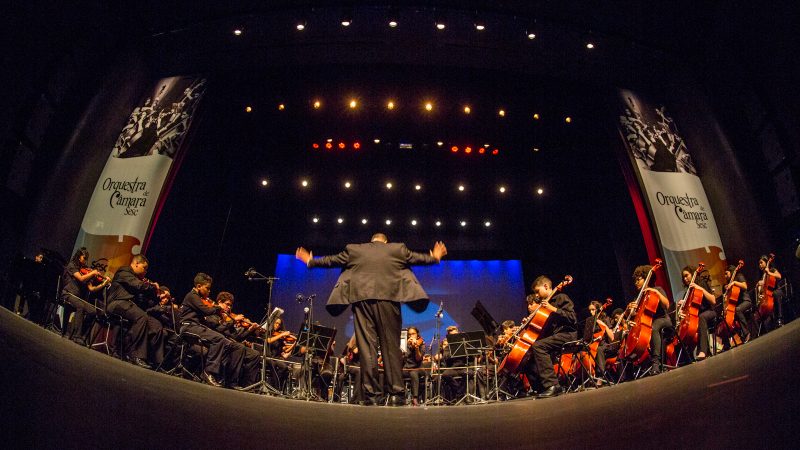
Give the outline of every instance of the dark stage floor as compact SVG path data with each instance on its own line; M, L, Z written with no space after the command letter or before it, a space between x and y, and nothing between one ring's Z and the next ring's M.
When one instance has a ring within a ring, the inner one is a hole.
M312 403L260 396L212 387L145 370L76 345L0 308L0 370L4 396L0 410L5 448L131 448L276 448L579 448L742 448L797 447L792 440L800 409L799 368L800 320L745 345L702 362L661 375L607 388L542 400L524 400L475 406L395 408Z

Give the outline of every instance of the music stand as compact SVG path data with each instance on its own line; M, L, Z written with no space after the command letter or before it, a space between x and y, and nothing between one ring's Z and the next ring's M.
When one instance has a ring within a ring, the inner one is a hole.
M268 359L267 353L269 348L268 340L272 332L272 324L277 318L283 314L284 310L276 306L267 316L263 323L259 325L262 329L266 330L264 334L262 347L260 379L252 385L245 387L244 390L249 391L256 389L256 393L264 394L281 395L281 392L273 386L267 381L266 370ZM272 282L269 283L271 288Z
M293 396L295 398L303 398L307 401L311 400L312 396L316 397L311 388L312 380L311 362L315 356L325 363L326 359L337 330L334 328L313 324L309 328L304 322L298 335L297 343L294 348L292 355L296 356L301 355L301 349L305 348L305 352L302 353L303 359L301 371L304 383Z
M484 400L470 392L469 387L469 375L471 366L477 368L477 360L487 349L487 337L485 331L475 331L473 332L468 332L452 334L448 335L447 339L451 354L453 358L464 357L469 361L469 357L473 357L473 366L467 365L466 372L466 384L464 396L456 402L456 405L472 400L477 403L483 403Z
M492 316L480 301L477 301L471 312L471 314L479 323L487 335L491 335L493 336L499 334L501 326Z

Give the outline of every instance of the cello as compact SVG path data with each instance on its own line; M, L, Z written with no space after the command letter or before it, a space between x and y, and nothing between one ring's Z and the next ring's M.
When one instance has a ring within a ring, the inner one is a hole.
M758 293L758 312L760 317L763 318L772 314L774 309L774 292L777 282L777 278L770 274L770 266L774 259L774 254L770 253L765 267Z
M691 287L695 282L697 275L705 270L705 264L699 261L697 269L693 273L686 292L684 296L676 306L676 338L666 346L666 355L668 364L673 365L677 364L677 357L674 351L678 345L682 345L688 350L694 348L698 343L699 309L702 303L703 298L703 294L701 290Z
M736 308L738 304L741 288L733 283L739 270L743 268L744 264L743 260L739 260L738 264L731 275L728 286L723 294L724 302L724 317L726 325L730 329L734 329L734 324Z
M505 357L498 368L499 371L511 374L515 374L526 357L531 346L541 335L544 328L547 324L550 314L557 309L548 303L552 297L566 286L573 282L573 277L570 275L566 275L563 281L556 286L545 300L539 303L535 310L522 322L517 330L509 339L511 349Z
M634 316L633 325L627 335L623 340L620 347L619 354L621 358L628 360L638 365L646 361L649 355L649 346L653 330L652 325L653 319L659 305L659 295L652 291L648 291L649 282L655 270L659 269L664 262L656 257L655 262L645 278L644 282L635 302L635 308L627 313L628 320L633 313Z

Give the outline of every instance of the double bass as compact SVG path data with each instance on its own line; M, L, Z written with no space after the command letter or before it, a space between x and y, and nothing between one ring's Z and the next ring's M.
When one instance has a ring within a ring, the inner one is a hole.
M777 283L777 278L769 273L770 266L774 259L775 254L770 253L764 271L759 289L757 300L758 304L758 312L760 317L763 318L772 314L774 309L774 293Z
M634 315L633 324L629 332L622 341L619 352L619 356L638 365L646 361L649 355L649 346L653 330L652 325L653 319L659 305L659 297L655 292L647 290L653 273L661 267L663 261L657 258L647 275L635 302L635 308L626 314L626 321L629 320L631 315Z
M677 356L675 352L677 345L683 345L687 350L696 347L698 342L699 309L702 303L704 293L700 290L690 286L695 283L697 275L705 270L705 263L699 262L697 268L692 275L688 285L687 291L676 307L675 327L677 331L676 336L667 346L665 351L667 360L670 365L675 365L677 362Z
M552 297L566 286L573 282L573 278L571 275L566 275L563 281L556 286L545 300L539 303L535 310L522 322L517 330L508 341L511 348L503 360L498 368L499 371L511 374L515 374L526 357L531 346L541 335L546 325L551 314L557 309L548 303Z

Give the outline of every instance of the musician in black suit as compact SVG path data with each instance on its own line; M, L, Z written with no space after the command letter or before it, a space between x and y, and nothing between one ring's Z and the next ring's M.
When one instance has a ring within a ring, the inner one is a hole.
M550 315L543 331L544 336L536 340L529 349L530 359L526 366L525 373L532 384L536 379L544 390L538 394L537 398L543 398L557 396L563 392L555 373L552 357L557 355L564 343L577 340L577 322L573 302L565 293L558 293L549 298L553 292L552 281L545 276L538 276L531 286L535 296L534 302L539 303L544 307L549 305L556 308Z
M448 253L443 242L436 242L429 254L412 252L402 243L388 243L388 238L383 233L375 233L369 243L347 245L344 251L338 254L314 258L311 252L301 247L296 250L296 258L302 261L310 268L320 267L324 268L339 267L343 270L330 296L326 307L332 315L339 315L350 305L352 305L357 346L360 352L360 363L363 393L365 405L374 404L384 392L378 377L377 346L381 348L388 391L390 405L397 406L404 404L404 385L402 375L402 354L400 348L401 314L400 303L408 303L412 308L422 310L427 306L428 296L410 269L411 265L436 264Z

